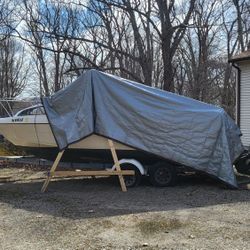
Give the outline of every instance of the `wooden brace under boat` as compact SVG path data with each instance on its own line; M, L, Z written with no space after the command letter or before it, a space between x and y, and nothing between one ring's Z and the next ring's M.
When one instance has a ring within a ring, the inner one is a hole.
M74 171L56 171L58 165L64 152L64 150L59 152L48 174L47 178L44 183L41 190L43 192L45 192L49 184L49 183L53 177L69 177L90 176L106 176L117 175L119 179L120 185L123 192L126 192L127 190L123 176L124 175L134 175L136 171L132 170L121 170L121 169L118 158L116 152L114 144L112 140L108 139L108 143L110 148L114 163L115 168L113 169L115 170L92 170L94 171L86 170L78 172Z

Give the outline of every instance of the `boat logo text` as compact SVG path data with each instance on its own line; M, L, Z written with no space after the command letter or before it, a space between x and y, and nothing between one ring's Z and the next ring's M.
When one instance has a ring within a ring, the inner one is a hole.
M15 118L11 120L13 121L11 122L23 122L23 118Z

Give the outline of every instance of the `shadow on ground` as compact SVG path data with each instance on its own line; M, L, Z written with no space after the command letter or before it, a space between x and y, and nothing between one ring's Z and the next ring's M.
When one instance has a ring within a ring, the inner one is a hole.
M7 183L0 185L0 202L9 204L14 208L60 217L75 219L112 216L127 214L155 211L163 211L183 209L188 208L205 207L215 205L250 201L249 190L233 190L227 189L213 180L200 177L193 176L189 177L181 177L175 187L158 188L153 187L145 181L141 186L129 189L127 193L122 193L118 184L108 178L64 180L51 182L46 193L40 193L42 182L20 183Z

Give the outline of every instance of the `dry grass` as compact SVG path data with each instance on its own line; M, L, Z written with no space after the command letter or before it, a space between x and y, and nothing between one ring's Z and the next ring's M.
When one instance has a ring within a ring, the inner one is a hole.
M5 148L3 144L1 142L0 145L0 156L12 156L13 154Z
M186 226L186 223L184 223L177 219L178 218L168 219L164 218L160 217L161 218L155 218L150 220L146 220L139 222L137 226L138 226L142 234L149 235L162 232L168 233L168 232L179 229Z
M8 141L6 140L2 141L4 142L0 142L0 156L5 156L22 155L26 155L26 152L19 147L14 145Z

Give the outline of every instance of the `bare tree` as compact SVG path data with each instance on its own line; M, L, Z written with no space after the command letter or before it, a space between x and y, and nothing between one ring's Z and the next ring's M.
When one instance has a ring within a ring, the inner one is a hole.
M177 7L175 1L157 0L157 13L159 17L161 28L161 30L157 30L158 35L159 33L162 50L162 58L164 70L163 75L163 83L164 81L163 90L174 91L174 86L173 82L174 78L174 73L175 75L173 64L173 59L180 43L184 35L186 28L189 24L189 20L194 9L195 0L190 0L187 10L181 12L183 16L181 20L178 16L178 14L176 11Z
M15 98L20 95L27 83L28 77L29 65L25 65L25 55L24 57L25 52L21 45L19 44L13 39L7 36L3 41L0 42L0 95L1 99Z
M11 17L13 9L9 7L9 2L4 0L2 0L0 3L0 41L1 41L7 38L11 32L10 25L11 27L12 19Z
M26 24L26 30L21 32L16 29L19 37L29 45L33 52L33 56L39 78L40 86L40 94L47 96L65 86L67 78L65 74L66 70L68 58L67 50L70 43L66 38L63 38L63 34L68 33L68 31L73 32L71 22L72 24L72 11L59 4L51 3L47 1L43 2L42 6L36 5L31 1L23 1L23 7L26 14L22 17ZM61 36L57 36L57 34L61 34Z
M136 0L91 0L84 2L57 3L46 0L37 5L30 1L23 0L25 14L21 17L26 23L26 29L21 32L16 28L18 35L32 50L33 61L36 66L41 87L41 93L47 95L62 88L67 83L67 79L71 79L76 75L80 75L84 70L92 68L106 71L150 85L187 95L200 100L221 105L232 114L233 112L234 80L231 66L227 64L227 57L230 57L239 50L245 49L248 41L249 22L249 3L245 0L238 1L192 0L188 1L148 0L144 1Z
M14 12L13 5L8 1L3 0L0 4L0 98L3 99L14 98L21 94L27 83L28 77L29 65L25 61L25 52L22 44L18 43L15 39L11 37L13 31L12 27L15 23L13 11Z
M134 39L137 46L138 54L138 58L136 58L139 62L142 69L145 81L144 82L151 84L154 58L153 52L155 47L154 41L157 41L161 48L161 50L157 57L159 61L159 55L163 65L163 84L162 88L166 90L174 91L174 81L175 70L173 64L173 59L187 27L194 7L195 0L191 0L189 6L181 6L174 1L158 0L156 2L152 1L146 1L144 7L140 1L123 1L123 2L112 0L114 1L104 1L108 4L122 9L126 14L127 12L133 29ZM182 14L182 18L178 17Z
M232 0L233 3L235 7L236 11L237 20L238 34L238 39L240 50L243 51L245 50L244 38L243 21L242 16L245 4L245 0L242 1L238 0Z
M193 98L203 101L212 102L217 96L217 91L213 91L214 87L216 89L215 80L221 76L214 73L215 58L211 57L215 50L214 43L219 30L216 24L220 17L220 13L218 13L218 1L199 0L196 4L194 12L192 15L193 28L188 30L184 38L184 42L181 49L182 53L182 59L185 64L186 73L188 81L188 86L186 86L186 90L187 94Z
M227 59L232 57L235 53L237 48L238 41L237 30L237 15L232 19L232 6L230 2L226 2L222 0L221 5L222 28L222 36L225 41L226 49L225 54L226 52L226 59L224 63L224 77L222 86L220 89L220 93L221 99L220 104L233 118L235 115L235 92L236 84L234 71L232 69L232 65L227 62Z

